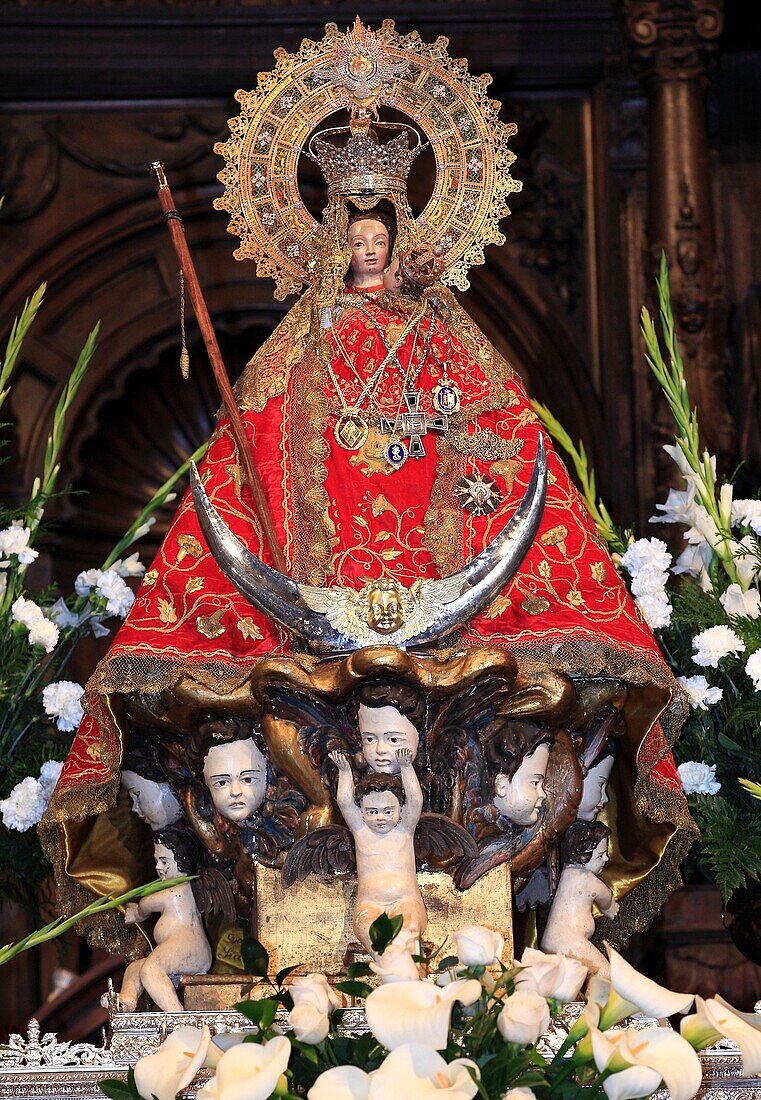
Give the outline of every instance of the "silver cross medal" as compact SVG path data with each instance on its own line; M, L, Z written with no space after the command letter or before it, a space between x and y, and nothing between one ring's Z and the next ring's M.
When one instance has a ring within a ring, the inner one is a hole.
M429 418L419 409L421 397L418 392L406 391L403 396L407 411L393 421L381 417L379 423L380 431L393 437L387 451L387 458L392 465L398 468L405 460L408 454L416 459L426 456L423 438L429 431L446 432L449 426L449 417L443 413ZM409 437L409 449L401 440L405 437Z

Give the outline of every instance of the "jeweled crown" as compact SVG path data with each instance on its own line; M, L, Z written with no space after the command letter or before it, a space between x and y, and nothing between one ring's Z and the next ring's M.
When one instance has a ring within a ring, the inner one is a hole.
M423 147L420 135L411 125L374 122L372 127L356 125L332 128L314 135L308 146L307 155L318 164L327 182L329 197L362 194L406 193L407 180L412 164ZM379 140L377 129L388 129L398 131L397 136L383 143ZM349 133L348 140L342 145L326 139Z

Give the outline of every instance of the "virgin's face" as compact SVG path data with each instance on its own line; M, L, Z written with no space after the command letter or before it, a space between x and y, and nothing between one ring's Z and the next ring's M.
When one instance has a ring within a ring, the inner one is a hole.
M399 774L400 766L396 756L396 750L405 748L410 749L414 760L417 754L419 737L418 731L410 721L395 708L390 706L376 708L359 705L359 724L364 756L371 770L388 774Z
M512 779L502 773L495 778L495 793L493 802L502 815L515 824L524 827L535 824L538 820L546 795L544 783L549 756L549 746L545 744L538 746L531 755L525 757Z
M593 821L609 800L608 791L608 784L615 758L608 756L590 770L584 780L582 796L577 815L578 820Z
M264 799L266 791L266 760L252 739L247 739L213 746L206 755L203 774L215 807L221 816L235 822L242 822L252 815L259 807Z
M373 219L365 219L353 223L349 228L347 240L351 251L350 265L352 281L357 285L369 285L380 283L384 270L388 266L389 250L389 238L388 231L382 223Z
M129 770L124 770L121 777L122 786L130 796L133 811L139 815L153 830L159 830L177 821L181 813L180 806L168 783L162 783L151 781Z

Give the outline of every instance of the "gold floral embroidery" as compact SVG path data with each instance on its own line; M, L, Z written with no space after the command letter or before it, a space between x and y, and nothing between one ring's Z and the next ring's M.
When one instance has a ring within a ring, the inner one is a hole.
M143 581L144 585L147 587L153 586L156 582L158 578L159 574L158 569L152 569L145 573Z
M521 606L523 610L532 615L539 615L550 609L550 601L544 597L540 597L533 595L529 595L522 601Z
M180 548L176 559L179 564L187 555L194 558L199 558L203 556L204 552L203 548L199 540L192 535L186 534L181 534L178 538L178 544Z
M600 562L596 562L590 565L590 571L593 579L600 583L604 582L606 575L606 569L604 563Z
M241 494L243 475L242 467L238 463L225 465L225 471L232 479L235 493L239 498Z
M572 588L567 595L568 603L573 607L579 607L584 605L584 600L581 592L577 588Z
M543 559L539 564L537 568L540 575L544 578L548 579L551 575L551 568L549 562Z
M567 557L567 550L565 540L568 536L568 528L564 525L560 524L553 527L542 534L539 541L544 545L549 547L556 546L562 555Z
M507 596L503 594L493 601L485 613L485 618L496 618L502 615L506 610L512 604L512 600Z
M247 617L238 620L237 627L244 639L249 639L257 641L262 639L263 636L260 630L251 617Z
M165 625L169 625L177 621L177 613L172 601L161 598L158 599L159 617L160 621Z
M200 577L190 577L185 586L186 593L192 593L201 590L204 586L204 578Z
M209 616L199 615L196 620L196 625L199 632L205 637L209 639L213 639L221 636L225 631L225 627L221 625L221 620L227 611L228 607L223 607L218 609Z
M491 464L489 471L492 477L503 477L505 484L508 497L512 492L515 479L522 467L522 463L515 458L496 462Z

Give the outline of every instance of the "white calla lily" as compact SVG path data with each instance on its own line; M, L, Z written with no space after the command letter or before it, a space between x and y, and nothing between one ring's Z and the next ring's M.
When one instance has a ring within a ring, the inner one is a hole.
M221 1032L216 1034L211 1041L206 1054L203 1065L207 1068L215 1069L224 1053L233 1046L237 1045L243 1042L244 1036L243 1032Z
M307 1100L369 1100L371 1076L357 1067L351 1066L340 1066L329 1069L319 1076L307 1094Z
M703 1000L699 995L696 999L697 1012L681 1021L681 1034L692 1046L699 1050L712 1045L722 1038L730 1039L741 1051L744 1073L748 1077L761 1074L761 1020L756 1013L740 1013L720 997Z
M678 993L669 990L641 974L613 948L606 944L610 961L611 977L611 994L601 1013L600 1029L604 1030L637 1011L659 1019L688 1011L694 1000L694 994Z
M380 986L368 995L365 1006L366 1017L369 1028L378 1041L390 1050L409 1043L418 1044L432 1050L444 1049L447 1044L451 1013L456 1000L467 1006L476 1002L482 994L481 984L476 980L459 979L442 988L428 981L402 981Z
M453 1100L471 1100L478 1092L477 1076L479 1072L476 1063L468 1059L457 1059L447 1063L437 1052L419 1044L405 1044L392 1051L371 1077L369 1100L398 1100L402 1097L417 1100L436 1094L449 1096Z
M197 1072L204 1063L211 1039L208 1027L199 1028L182 1026L173 1030L161 1044L157 1052L139 1059L134 1066L135 1084L140 1096L148 1100L175 1100L176 1094L188 1087Z
M647 1096L658 1087L662 1079L668 1090L672 1100L690 1100L702 1085L702 1068L699 1059L688 1042L671 1029L661 1028L638 1029L628 1028L612 1034L605 1034L594 1028L590 1033L595 1063L599 1071L612 1071L612 1076L606 1079L603 1086L609 1100L624 1100L628 1097Z
M242 1043L231 1048L224 1053L218 1063L215 1077L196 1093L199 1100L267 1100L274 1092L287 1068L291 1050L291 1042L284 1036L276 1036L264 1044L252 1043Z

